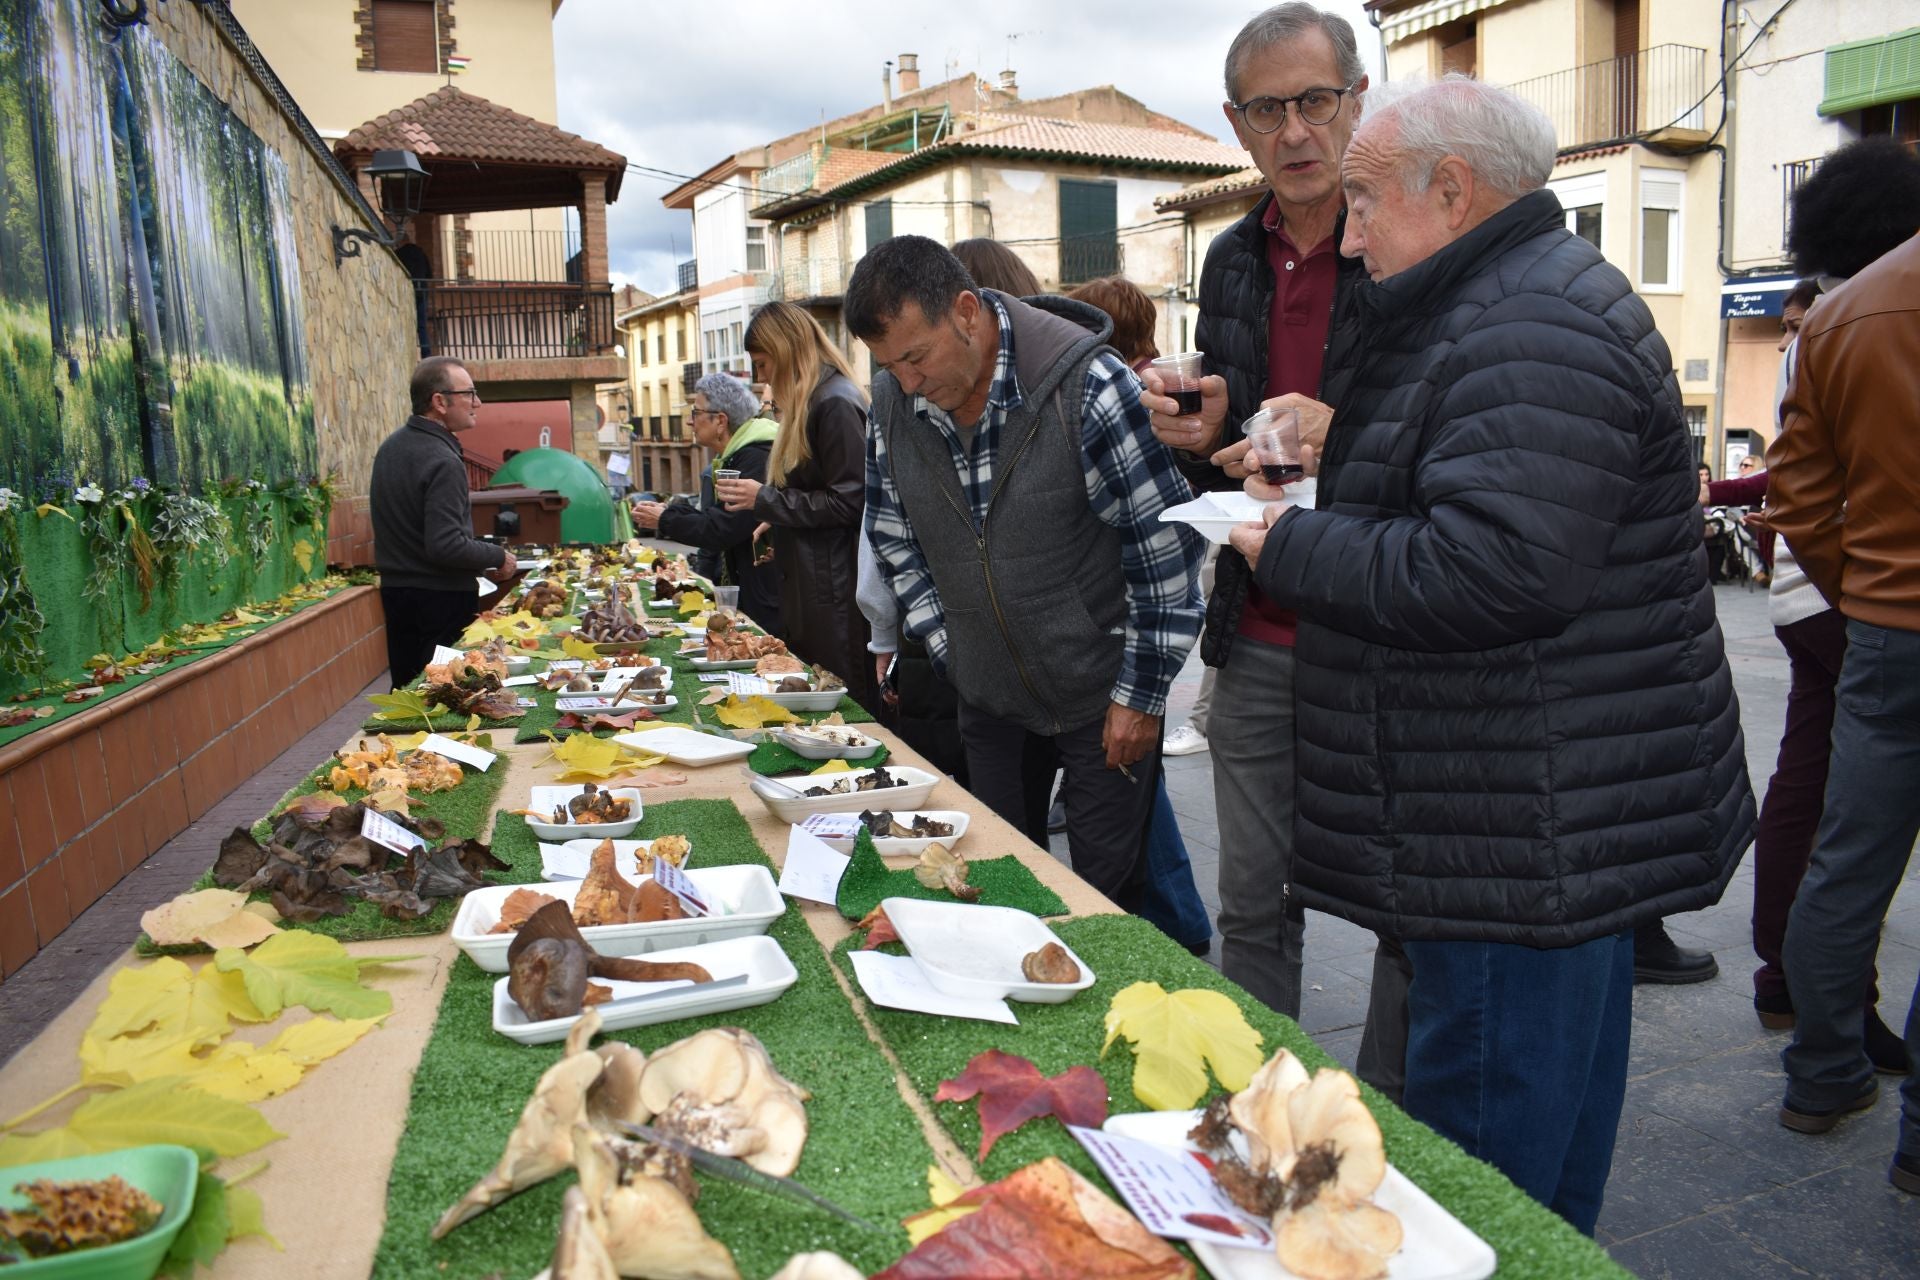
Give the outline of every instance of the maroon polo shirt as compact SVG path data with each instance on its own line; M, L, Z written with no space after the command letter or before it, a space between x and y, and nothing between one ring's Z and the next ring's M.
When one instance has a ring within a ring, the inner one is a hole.
M1269 321L1269 375L1264 393L1268 399L1294 392L1317 400L1329 332L1337 272L1336 250L1331 235L1304 253L1290 239L1281 223L1278 202L1270 204L1263 219L1268 260L1276 281ZM1240 616L1239 632L1261 642L1291 646L1295 640L1296 614L1276 606L1250 582L1246 604Z

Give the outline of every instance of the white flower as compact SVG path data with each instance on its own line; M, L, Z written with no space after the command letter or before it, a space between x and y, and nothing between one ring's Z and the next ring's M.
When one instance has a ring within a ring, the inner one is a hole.
M80 501L90 503L97 503L105 497L104 492L99 486L90 484L79 487L75 493L75 498Z
M0 487L0 514L10 510L19 495L9 488Z

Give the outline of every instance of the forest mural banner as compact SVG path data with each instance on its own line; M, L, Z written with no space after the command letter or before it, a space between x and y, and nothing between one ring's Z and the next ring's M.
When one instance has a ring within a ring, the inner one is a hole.
M316 450L286 164L142 25L118 31L102 23L93 0L0 0L0 485L42 498L84 482L117 488L142 476L152 484L202 492L230 479L282 480L314 472Z

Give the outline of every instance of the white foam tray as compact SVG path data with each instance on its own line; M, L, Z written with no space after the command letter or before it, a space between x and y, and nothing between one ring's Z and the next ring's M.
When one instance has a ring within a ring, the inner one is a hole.
M628 799L631 803L630 818L621 822L578 824L558 824L526 818L528 825L538 839L560 842L578 838L616 838L629 836L643 817L642 793L638 788L609 788L614 796ZM556 807L583 793L585 784L570 785L546 785L530 787L530 801L524 808L548 814Z
M774 787L767 778L756 778L748 786L779 820L789 823L801 822L808 814L853 812L874 808L916 809L924 805L942 777L907 766L887 765L887 773L907 785L821 797L792 797ZM832 774L795 776L780 780L798 792L811 786L829 784L842 778L855 780L872 773L873 769L854 769Z
M830 726L833 731L856 735L860 741L854 745L841 745L830 742L798 726L781 726L773 732L776 740L803 758L820 761L832 759L854 759L869 756L882 745L879 740L851 726Z
M597 840L581 839L558 844L541 843L539 847L542 856L543 878L549 881L575 881L583 879L590 868L591 856L601 842ZM640 869L638 853L651 847L652 840L614 840L616 871L631 882L646 873ZM694 858L691 842L683 868Z
M770 1003L797 980L797 971L776 940L760 935L674 949L651 957L661 961L683 961L702 965L716 981L744 974L749 980L743 985L713 990L702 984L639 983L596 978L591 980L613 990L613 1001L600 1006L603 1031L611 1032ZM508 993L509 978L497 980L493 994L493 1027L498 1033L528 1046L562 1041L582 1015L532 1022ZM685 995L669 996L624 1010L618 1007L619 1000L671 988Z
M934 820L953 824L953 834L944 837L904 838L892 837L884 838L876 837L873 841L876 851L883 857L919 857L929 844L938 842L952 848L966 835L970 822L970 815L963 811L919 810L891 809L895 816L909 825L915 816L922 815ZM854 837L840 838L823 838L823 843L838 852L850 855L856 842ZM888 805L866 805L865 809L889 809Z
M1011 999L1031 1003L1063 1003L1095 982L1094 972L1067 947L1081 974L1074 983L1034 983L1025 979L1020 969L1024 956L1059 939L1036 915L1014 908L894 897L885 899L881 905L903 944L934 986L952 996L975 999Z
M650 755L661 756L674 763L692 767L742 759L752 754L755 744L674 726L616 734L612 740L633 750Z

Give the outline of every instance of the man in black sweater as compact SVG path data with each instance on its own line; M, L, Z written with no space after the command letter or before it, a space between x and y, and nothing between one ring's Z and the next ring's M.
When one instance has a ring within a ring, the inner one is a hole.
M437 356L420 361L409 382L413 415L380 446L373 463L370 499L393 688L407 686L425 668L435 646L454 642L477 614L477 575L503 582L517 573L515 558L505 548L474 538L464 457L454 433L473 427L480 398L468 369L451 357Z

